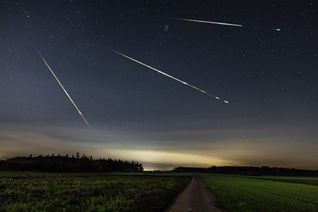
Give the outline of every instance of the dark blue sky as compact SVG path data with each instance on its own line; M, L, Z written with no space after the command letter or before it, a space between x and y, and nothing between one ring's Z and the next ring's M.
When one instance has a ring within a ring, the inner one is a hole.
M235 164L273 165L318 168L318 159L315 155L318 148L317 140L318 114L318 59L317 3L313 1L266 1L262 2L246 1L18 1L6 1L0 0L0 142L4 148L0 149L0 157L22 154L56 152L81 152L95 155L121 157L140 160L150 167L168 167L181 164L192 165ZM212 93L230 100L230 104L224 104L111 52L110 47ZM41 60L36 50L40 51L92 126L89 130ZM243 28L184 22L166 19L165 17L188 18L242 24Z

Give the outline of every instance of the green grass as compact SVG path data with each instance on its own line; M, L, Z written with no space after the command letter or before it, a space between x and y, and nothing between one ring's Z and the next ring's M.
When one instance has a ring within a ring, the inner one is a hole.
M270 178L259 178L230 175L214 175L203 175L202 178L211 190L211 191L215 193L221 204L227 211L267 211L282 211L286 212L291 211L306 211L308 212L313 211L318 212L318 185L308 185L311 183L304 184L291 182L291 180L306 182L316 181L316 178L283 178L276 177ZM286 180L289 182L282 182Z
M283 177L270 176L266 176L264 177L257 177L257 179L266 179L268 180L281 182L296 183L303 184L314 185L318 186L318 177L289 177L281 176Z
M63 174L59 173L53 174L25 172L27 173L15 172L0 172L0 211L83 211L163 211L173 199L191 178L182 176L130 175L124 175L82 174Z

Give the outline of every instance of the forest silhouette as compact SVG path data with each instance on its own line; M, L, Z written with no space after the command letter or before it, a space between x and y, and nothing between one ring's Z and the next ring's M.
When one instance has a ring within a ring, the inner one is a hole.
M116 160L109 158L94 158L91 156L81 155L79 152L74 155L64 155L56 154L47 155L43 156L43 155L34 156L32 155L20 157L9 158L5 160L0 160L0 170L34 171L55 172L143 172L143 167L141 163L134 161L124 161L120 159Z

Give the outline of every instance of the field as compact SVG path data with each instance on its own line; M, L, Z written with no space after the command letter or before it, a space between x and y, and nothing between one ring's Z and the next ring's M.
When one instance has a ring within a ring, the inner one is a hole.
M318 211L318 178L284 177L250 177L230 175L222 175L212 174L210 175L203 175L202 177L205 182L213 193L215 193L222 206L228 211L306 211Z
M22 173L0 172L0 211L98 211L162 211L188 182L190 178L183 176L166 176L144 175L114 175L92 174L64 174Z
M282 182L297 183L301 184L316 185L318 186L318 178L302 177L278 177L269 176L265 177L260 177L258 178L265 179L266 179L274 181Z
M163 211L190 180L190 175L179 175L167 174L163 175L143 174L101 174L83 173L79 174L73 173L68 173L64 174L58 173L18 172L3 172L0 172L0 211L97 211ZM318 211L318 178L284 177L259 177L232 175L205 174L201 176L203 180L217 197L222 207L228 211Z

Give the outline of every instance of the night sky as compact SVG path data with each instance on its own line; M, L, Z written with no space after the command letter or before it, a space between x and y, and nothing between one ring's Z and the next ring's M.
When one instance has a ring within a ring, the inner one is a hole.
M32 1L0 0L0 159L18 155L57 153L83 153L97 157L109 157L141 161L147 169L165 169L180 165L199 166L222 165L263 165L318 169L318 26L318 6L316 1L143 1L75 1ZM110 51L109 47L114 49L225 99L229 100L230 104L225 104ZM87 127L36 51L41 53L76 103L91 126ZM166 17L186 18L240 24L244 27L236 27L171 20Z

